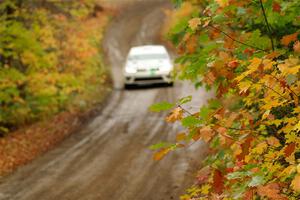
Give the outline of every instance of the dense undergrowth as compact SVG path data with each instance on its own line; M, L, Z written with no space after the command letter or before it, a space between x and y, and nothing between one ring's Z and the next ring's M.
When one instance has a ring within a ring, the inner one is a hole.
M216 199L258 199L270 199L274 200L291 199L300 199L300 109L299 105L300 89L299 73L300 67L299 55L300 51L300 2L296 0L209 0L189 1L175 0L176 5L181 6L172 16L175 25L170 28L170 38L177 47L179 53L177 75L178 79L188 79L197 87L202 86L215 91L215 97L195 113L190 113L183 104L190 101L193 97L186 97L176 102L154 104L150 109L154 111L173 109L166 121L171 123L180 122L187 130L176 135L177 143L171 145L164 143L152 146L159 149L154 157L157 161L173 150L186 146L201 139L209 143L210 155L206 160L206 167L199 171L196 183L180 199L185 200Z
M79 1L47 1L35 0L31 1L13 0L2 0L0 4L0 131L2 135L17 127L43 119L62 111L78 111L86 108L100 101L109 87L107 74L107 70L102 62L101 43L104 27L109 18L101 6L101 2L97 0Z

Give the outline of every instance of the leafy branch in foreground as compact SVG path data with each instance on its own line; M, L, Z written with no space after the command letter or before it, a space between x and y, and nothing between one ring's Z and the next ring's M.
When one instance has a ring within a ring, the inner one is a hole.
M269 199L273 200L300 199L300 109L299 105L300 91L300 25L299 20L300 2L295 0L290 1L272 0L263 1L213 0L207 0L200 3L194 2L195 10L191 12L188 20L182 18L168 36L177 46L178 52L181 56L177 59L178 69L176 73L178 78L189 80L198 87L203 86L216 92L215 98L208 101L207 105L200 107L198 112L191 112L185 109L183 105L172 104L171 113L165 118L168 123L180 123L186 130L175 135L177 143L160 148L155 155L155 159L161 159L174 149L185 147L200 140L207 142L211 153L206 160L207 166L199 171L196 182L180 199L184 200L221 199L225 200L238 199ZM201 13L197 12L201 6ZM185 8L186 1L181 9Z

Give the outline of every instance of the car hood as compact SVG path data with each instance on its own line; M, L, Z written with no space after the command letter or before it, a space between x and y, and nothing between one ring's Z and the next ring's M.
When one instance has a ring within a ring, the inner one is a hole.
M131 67L138 69L144 69L155 68L159 68L167 65L171 65L170 64L169 60L140 60L136 61L129 61L126 66Z

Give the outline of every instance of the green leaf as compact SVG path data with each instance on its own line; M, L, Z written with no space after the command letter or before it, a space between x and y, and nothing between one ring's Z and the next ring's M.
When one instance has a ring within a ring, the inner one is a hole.
M205 120L207 120L208 116L209 116L210 110L207 106L203 106L202 108L201 106L200 112L201 113L199 113L201 118Z
M181 120L182 126L186 127L190 127L195 126L201 124L201 120L193 116L190 116L186 117Z
M178 100L178 104L180 105L185 104L191 101L192 100L192 96L190 95L191 96L184 97Z
M288 76L287 74L286 80L289 86L291 86L296 80L297 82L297 76L293 74L289 74Z
M248 185L248 186L253 187L260 186L258 185L262 185L266 182L265 181L264 177L260 175L255 175L257 176L253 176L249 184Z
M153 104L153 105L149 107L149 110L153 112L158 112L162 111L169 110L175 106L176 105L168 102L160 102L162 103Z
M209 101L209 108L214 110L220 108L222 105L220 101L221 100L213 99Z
M161 142L150 146L149 149L151 150L155 150L168 147L171 145L169 143Z
M173 0L173 4L174 3L176 8L180 7L182 5L183 1L184 0Z
M244 177L249 176L253 173L251 172L237 171L238 172L229 173L226 177L229 179L239 179Z

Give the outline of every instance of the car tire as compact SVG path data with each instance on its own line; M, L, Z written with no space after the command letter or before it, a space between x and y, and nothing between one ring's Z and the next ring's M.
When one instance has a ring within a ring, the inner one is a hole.
M132 85L126 84L124 84L124 89L127 89L125 90L130 89L132 88Z
M169 82L171 83L167 83L167 84L169 87L173 87L174 86L174 82Z

